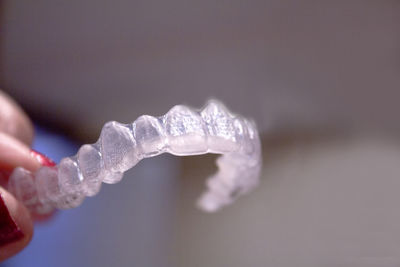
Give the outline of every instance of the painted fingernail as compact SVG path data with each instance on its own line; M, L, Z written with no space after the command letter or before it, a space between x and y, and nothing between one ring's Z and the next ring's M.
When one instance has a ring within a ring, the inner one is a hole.
M24 234L15 222L13 218L12 218L8 209L1 194L0 195L0 247L4 246L17 241L23 238Z
M32 157L33 157L38 160L39 163L43 166L47 166L49 167L54 166L56 165L54 161L53 161L49 158L43 154L32 149L31 149L30 153Z

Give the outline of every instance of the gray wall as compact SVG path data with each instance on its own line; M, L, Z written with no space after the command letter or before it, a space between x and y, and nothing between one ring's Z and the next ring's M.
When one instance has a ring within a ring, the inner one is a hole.
M177 102L200 106L211 96L220 98L235 110L255 118L265 132L272 123L274 128L290 125L307 126L337 124L353 127L382 127L399 128L391 122L397 120L399 91L400 3L396 1L307 1L274 0L262 1L159 1L104 1L100 0L78 1L18 1L3 1L1 52L2 87L21 101L26 107L55 124L68 124L72 133L81 137L95 136L104 122L110 120L130 121L144 113L160 115Z

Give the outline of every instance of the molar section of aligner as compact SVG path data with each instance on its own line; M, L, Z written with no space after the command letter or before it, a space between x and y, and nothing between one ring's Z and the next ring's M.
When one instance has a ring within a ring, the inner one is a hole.
M236 157L232 154L228 154L220 157L217 160L218 171L216 176L221 182L221 183L225 185L228 190L229 188L229 193L233 193L232 192L237 190L237 184L238 179L242 179L238 173L239 172L241 168L247 168L242 165L242 162L235 162L233 158L234 157Z
M228 204L232 201L234 196L233 195L237 188L236 178L236 174L231 175L224 172L219 171L214 175L207 180L207 186L210 192L214 194L218 195L221 200L222 201L219 202Z
M208 134L207 143L208 141L208 146L211 152L222 153L230 152L234 151L238 149L238 143L237 143L233 116L223 104L215 100L211 100L201 111L201 116L203 119L207 128Z
M240 116L236 116L233 121L234 130L236 138L237 146L237 152L242 152L247 149L249 145L250 139L248 136L247 130L247 126L245 120L245 119Z
M21 167L17 167L13 172L9 179L8 186L8 190L22 203L32 212L41 214L42 213L48 213L53 210L52 206L48 204L41 203L39 199L38 194L36 187L35 180L31 172L26 170Z
M185 155L202 154L206 153L208 149L207 144L207 138L205 128L200 114L185 106L179 105L172 108L164 117L164 121L168 143L168 149L170 153L177 155Z
M234 200L238 197L240 188L237 186L236 181L237 177L235 173L232 177L223 171L219 170L217 173L210 177L207 181L207 186L208 190L200 197L197 203L200 208L207 212L215 212L224 206L231 204Z
M79 168L83 176L84 180L83 193L87 196L93 196L97 194L100 190L103 179L102 174L104 174L102 163L102 158L98 144L84 144L79 150L77 156Z
M217 163L218 169L217 173L208 178L206 183L208 188L207 192L203 193L198 202L199 207L208 212L214 212L218 210L224 206L231 204L238 196L242 194L242 190L239 181L242 179L247 179L242 174L241 176L240 169L246 169L246 166L237 166L237 163L241 164L241 162L235 162L235 154L229 153L223 155L217 159Z
M148 115L143 115L138 118L132 125L135 141L136 139L138 149L140 156L139 158L143 158L155 156L163 153L166 146L166 137L164 129L162 124L159 119Z
M59 169L56 167L41 167L37 172L35 176L36 178L36 185L38 193L39 198L41 202L55 207L61 209L67 209L76 207L80 205L83 201L85 197L83 193L79 191L66 192L61 189L59 178ZM68 173L75 175L69 169Z
M213 213L211 212L216 212L224 205L222 204L221 203L221 199L218 195L211 191L208 191L202 195L198 200L197 202L197 206L203 211Z
M235 122L235 125L238 141L240 148L238 152L248 156L251 162L247 162L252 165L254 160L260 160L261 148L260 140L257 131L257 129L254 122L250 120L244 119L239 116Z
M249 192L253 189L259 184L260 180L261 164L256 164L258 165L253 166L246 172L247 176L247 180L246 181L240 180L239 183L242 189L242 193L245 194Z
M245 124L247 132L247 135L250 140L254 142L257 138L257 129L255 124L254 121L246 119L245 120Z
M203 210L209 212L216 212L222 207L231 203L233 200L230 195L230 189L226 187L226 185L222 183L221 178L216 175L211 177L207 182L208 191L202 194L197 203L198 206Z
M259 179L260 164L250 165L248 163L248 156L241 154L233 153L224 155L217 159L218 171L217 176L221 183L225 185L229 190L229 200L232 201L241 195L245 194L255 187L258 183Z
M261 142L257 127L254 121L250 120L248 123L247 127L249 132L249 137L251 141L253 152L249 154L251 159L248 164L252 166L256 166L260 167L262 164L262 153Z

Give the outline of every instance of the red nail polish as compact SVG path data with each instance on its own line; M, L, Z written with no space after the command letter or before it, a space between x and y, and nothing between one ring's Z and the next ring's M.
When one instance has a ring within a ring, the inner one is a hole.
M49 167L57 165L49 158L41 153L36 151L32 149L30 152L31 156L38 160L39 162L42 166L47 166Z
M0 247L22 239L24 235L11 216L7 207L4 202L3 198L0 193Z

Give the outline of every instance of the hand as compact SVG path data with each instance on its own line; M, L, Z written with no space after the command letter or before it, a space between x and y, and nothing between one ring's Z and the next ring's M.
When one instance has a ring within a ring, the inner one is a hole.
M31 150L30 147L33 137L33 128L29 119L19 106L9 97L0 90L0 262L8 258L22 250L31 240L33 232L33 224L31 216L29 212L24 205L15 199L6 189L7 180L13 168L20 166L32 171L36 170L41 166L40 157Z

